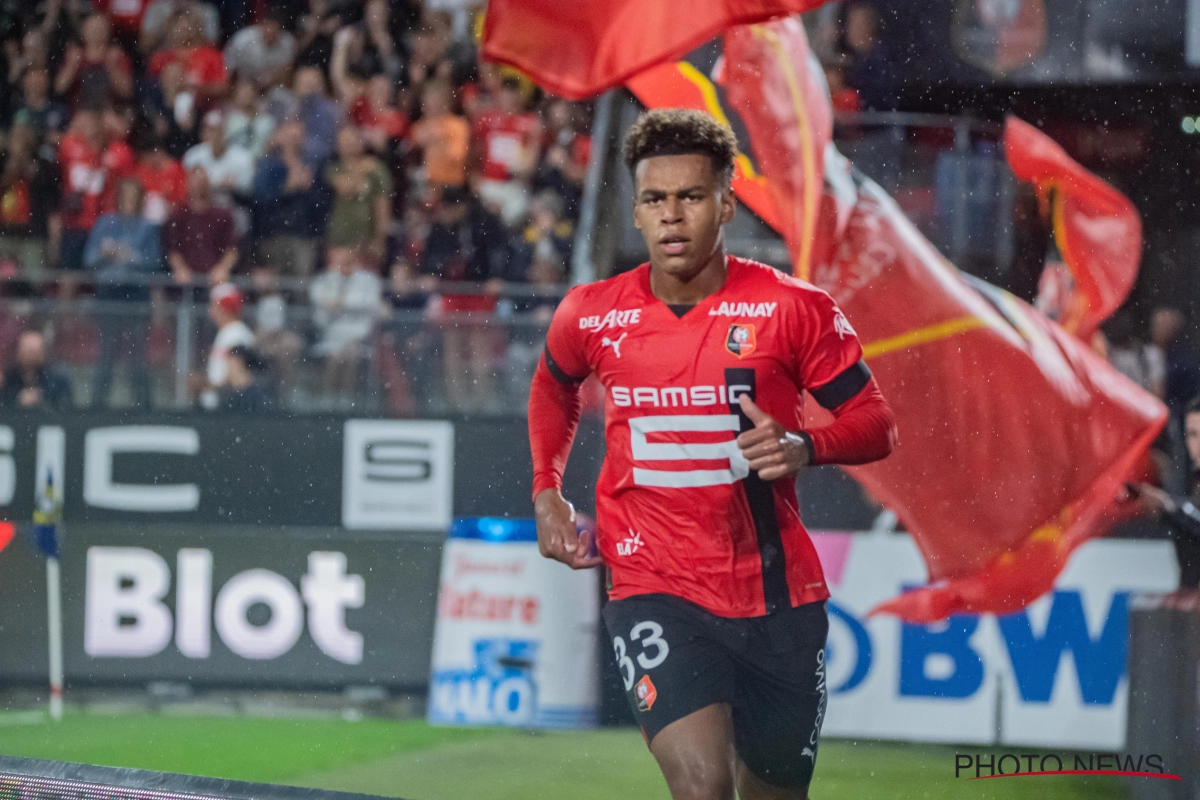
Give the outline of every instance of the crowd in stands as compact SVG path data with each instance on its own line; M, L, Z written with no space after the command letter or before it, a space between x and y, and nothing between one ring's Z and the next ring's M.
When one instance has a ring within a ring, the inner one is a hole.
M186 296L204 305L232 280L257 318L257 330L222 349L243 348L241 367L267 362L284 379L299 358L319 358L327 386L336 392L360 379L358 363L379 316L391 306L465 315L491 313L506 284L563 284L590 151L588 106L541 94L522 74L477 59L479 8L437 11L412 0L36 0L0 3L3 76L0 94L0 292L58 299L91 298L128 313L93 314L97 355L91 402L107 403L115 362L129 362L135 404L151 405L146 348L154 348L153 305ZM486 395L493 340L485 326L468 324L445 335L446 392L464 405ZM211 397L228 380L206 355L214 330L198 333L196 364L209 360L207 383L195 385L195 397ZM313 330L299 337L282 323L288 302L311 303ZM0 332L0 367L14 363L19 331ZM470 282L485 294L447 293L450 282Z

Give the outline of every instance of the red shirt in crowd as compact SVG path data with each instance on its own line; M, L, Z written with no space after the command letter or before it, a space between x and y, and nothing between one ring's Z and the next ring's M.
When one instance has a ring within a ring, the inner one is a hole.
M151 59L148 71L151 76L158 77L168 65L178 62L182 65L185 77L191 85L199 87L226 83L226 73L223 56L220 50L207 46L192 48L166 50L158 53Z
M513 178L513 169L523 150L527 148L535 141L540 127L534 114L511 114L499 109L490 109L481 113L474 122L473 138L482 145L483 159L482 177L492 180L509 180Z
M650 265L570 291L555 312L530 403L535 492L560 486L569 434L547 429L564 416L548 407L564 405L554 386L576 386L591 374L604 386L607 451L597 486L598 550L611 574L611 599L661 592L688 600L721 617L753 617L829 597L820 562L799 514L794 476L765 482L749 469L735 438L752 423L742 415L737 397L744 392L787 429L810 437L814 463L858 463L886 456L895 422L864 363L857 336L828 293L756 262L728 256L728 275L722 287L680 317L650 291ZM805 429L803 401L805 391L836 414L835 425Z
M350 120L358 127L369 130L382 130L388 139L402 139L408 130L409 118L402 112L393 108L388 108L381 111L376 109L366 97L360 97L351 105L348 115Z
M172 159L164 159L162 164L157 169L145 160L138 163L134 171L135 177L140 180L145 190L145 199L143 209L143 215L146 220L158 224L164 223L173 209L184 202L187 197L187 179L186 172L179 162Z
M133 166L133 155L128 145L119 141L113 142L102 152L77 133L69 133L63 138L59 153L59 161L62 166L64 198L62 205L62 224L68 228L90 230L100 215L114 207L116 185L120 179L130 174Z
M152 0L95 0L95 4L98 10L106 14L114 27L124 31L135 33L140 32L142 19Z

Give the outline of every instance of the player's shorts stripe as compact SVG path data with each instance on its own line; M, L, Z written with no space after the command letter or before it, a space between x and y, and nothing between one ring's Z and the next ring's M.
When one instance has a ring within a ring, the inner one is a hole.
M851 399L861 391L873 376L864 360L860 360L827 383L819 388L809 390L814 399L823 407L830 410L835 409Z
M771 483L761 479L756 471L752 471L742 482L755 528L760 556L765 608L767 615L791 607L790 593L787 581L786 559L782 544L781 532L775 508L774 494ZM754 368L726 368L725 373L726 384L730 387L747 387L751 399L756 400L756 382ZM751 430L754 426L743 411L730 390L730 412L739 415L741 431Z
M567 374L558 364L554 359L547 344L544 348L545 363L552 376L559 382L565 385L572 386L576 386L582 383L585 378L575 378Z

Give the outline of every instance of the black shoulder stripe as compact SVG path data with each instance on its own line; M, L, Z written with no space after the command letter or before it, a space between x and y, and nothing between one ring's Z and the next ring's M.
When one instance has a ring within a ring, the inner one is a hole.
M814 399L823 407L830 410L835 409L858 394L867 385L872 375L864 360L860 360L848 368L826 384L818 388L809 390Z
M560 367L554 359L547 345L544 348L545 361L548 369L553 377L562 384L569 386L577 386L583 382L584 378L576 378L569 375Z

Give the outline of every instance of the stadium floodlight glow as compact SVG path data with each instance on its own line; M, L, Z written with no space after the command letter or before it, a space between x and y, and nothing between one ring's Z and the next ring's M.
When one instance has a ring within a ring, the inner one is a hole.
M1187 134L1195 134L1197 131L1197 119L1190 116L1185 116L1182 120L1181 125L1183 132Z

